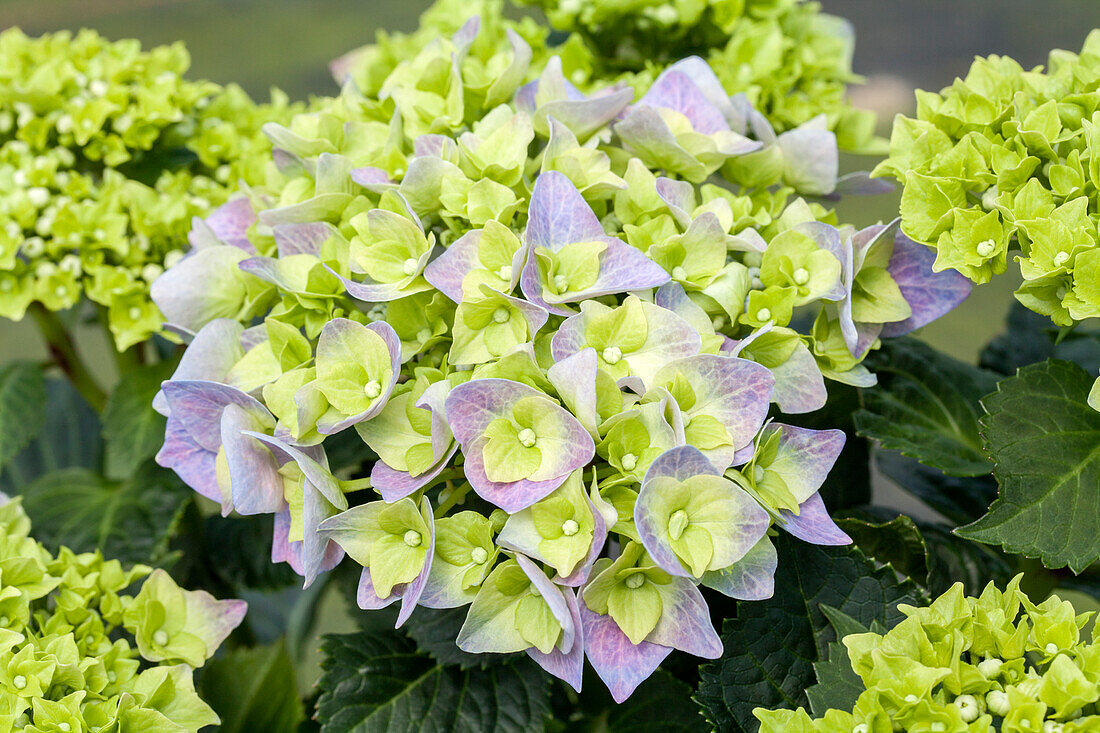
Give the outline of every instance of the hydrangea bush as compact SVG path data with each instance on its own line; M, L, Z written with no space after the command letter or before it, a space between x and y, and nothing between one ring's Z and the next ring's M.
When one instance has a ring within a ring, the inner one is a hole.
M0 724L5 730L46 731L149 731L176 733L218 724L218 715L196 695L191 675L209 659L245 615L244 601L216 601L208 592L181 590L165 572L140 565L127 567L96 552L76 554L64 547L54 556L30 536L31 525L19 502L0 495L0 572L3 578L0 607Z
M1100 714L1095 705L1100 698L1100 647L1085 630L1094 613L1077 614L1071 604L1053 595L1036 605L1019 588L1019 575L1002 592L991 582L978 597L967 597L960 582L927 607L900 606L906 619L884 634L872 632L849 634L842 639L851 666L863 688L851 711L831 709L815 720L803 708L793 711L756 709L763 733L848 733L852 731L950 731L981 733L988 731L1041 731L1045 733L1083 733L1100 728Z
M1026 70L1009 57L977 58L967 75L939 93L917 91L917 118L898 116L893 127L889 155L873 173L894 177L902 183L901 228L906 235L936 250L935 270L954 269L980 284L1005 271L1012 250L1025 280L1015 294L1020 303L1066 329L1100 316L1100 243L1097 226L1100 207L1100 107L1095 93L1100 72L1100 31L1091 32L1079 53L1053 51L1046 68ZM1100 380L1089 401L1100 410Z
M283 178L278 187L250 189L201 223L195 249L153 283L153 297L175 332L191 340L180 366L153 403L168 419L159 461L228 513L275 515L272 560L288 562L309 584L347 556L362 567L356 603L371 610L399 602L398 626L417 608L468 608L455 643L469 653L524 652L579 691L586 657L617 700L624 700L675 648L708 659L723 653L700 587L736 599L764 599L773 594L777 529L822 546L850 542L826 512L818 490L845 443L842 431L796 427L779 416L817 411L827 402L826 379L867 387L876 379L861 363L882 338L902 335L944 314L968 295L969 282L955 273L933 274L931 255L889 226L843 227L817 198L837 191L837 141L821 118L779 134L743 93L730 96L705 60L692 56L669 66L640 95L620 86L582 92L564 77L559 56L532 70L532 48L512 27L476 16L397 63L371 96L355 85L286 125L265 125ZM329 461L329 442L354 430L370 477Z
M243 183L257 186L267 180L271 146L259 130L264 122L288 119L297 108L276 91L271 104L258 106L238 87L184 79L190 59L181 43L143 51L136 41L109 42L90 30L29 38L16 28L0 34L0 227L0 316L19 321L33 304L40 319L75 306L85 298L101 306L115 344L120 351L157 333L164 319L149 298L149 284L184 254L192 217L207 215Z

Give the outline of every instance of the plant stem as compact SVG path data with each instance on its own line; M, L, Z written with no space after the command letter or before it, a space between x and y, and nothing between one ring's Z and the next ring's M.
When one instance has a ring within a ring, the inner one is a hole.
M471 491L472 487L469 483L465 483L451 490L433 512L435 517L439 518L445 515L450 509L464 500L467 494Z
M52 360L65 374L74 387L89 404L98 412L102 412L106 403L106 394L93 377L77 352L71 336L55 313L49 310L40 303L36 302L30 306L29 311L47 344Z

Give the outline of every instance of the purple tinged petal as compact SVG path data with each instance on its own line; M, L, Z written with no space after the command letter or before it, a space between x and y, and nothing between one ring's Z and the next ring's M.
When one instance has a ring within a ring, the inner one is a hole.
M319 257L322 245L332 234L332 229L329 225L321 223L306 223L302 224L283 224L273 227L273 233L279 257L287 257L298 254L308 254Z
M402 586L400 591L402 600L401 608L398 615L395 628L401 627L412 613L420 599L428 580L434 555L435 537L435 530L434 517L428 497L421 497L420 512L428 527L429 537L423 566L420 573L409 584Z
M839 177L833 193L838 197L850 195L861 196L879 195L894 192L895 186L889 179L871 178L866 171L856 171Z
M364 283L353 280L338 273L326 264L326 269L339 279L348 295L360 301L371 303L387 302L431 289L431 284L422 278L415 278L408 284L403 286L397 283Z
M286 562L298 575L302 576L306 574L303 558L303 541L289 541L289 533L291 520L288 508L275 515L271 556L272 562ZM326 548L316 572L321 573L331 570L343 559L344 551L335 542L330 542Z
M673 577L666 592L662 593L663 607L660 620L644 641L674 648L696 656L711 659L720 657L723 651L723 645L711 622L709 609L701 593L691 581L685 578Z
M328 469L322 446L314 446L308 449L300 448L273 436L245 430L244 434L255 438L280 452L289 459L294 461L305 476L306 481L316 489L331 504L337 509L341 511L348 509L347 500L337 480ZM319 456L319 461L309 454L308 450Z
M466 233L456 240L438 257L427 265L424 271L424 278L434 287L456 303L460 303L463 298L462 284L467 274L476 269L482 269L479 257L479 244L483 230L477 229Z
M765 600L774 594L774 575L778 562L776 550L770 539L766 535L743 557L733 565L726 568L705 573L702 579L704 585L732 598L749 601Z
M458 449L459 444L455 443L442 459L426 472L414 477L407 472L392 469L380 460L373 465L371 473L371 485L382 497L388 503L393 503L411 494L426 485L444 470Z
M625 701L642 682L650 676L671 652L672 648L644 641L637 645L633 645L610 616L597 614L580 601L579 608L586 655L598 675L608 688L614 700L618 703Z
M216 453L221 445L221 413L228 404L235 404L257 418L273 420L265 407L254 398L236 388L215 382L200 380L181 380L164 382L162 388L170 415L179 427L187 431L193 440L205 450Z
M170 417L167 422L164 443L156 455L155 459L159 466L172 469L184 483L201 495L220 504L222 499L216 473L216 453L205 449L197 443L180 421Z
M236 321L228 319L215 319L201 328L186 349L170 381L222 381L230 369L245 353L241 343L242 325ZM167 400L162 391L158 391L153 400L153 408L161 414L167 416L169 411Z
M666 451L656 458L647 471L642 484L649 482L658 477L671 478L681 482L700 474L720 475L719 471L711 464L699 450L691 446L681 446Z
M364 567L361 572L360 579L357 589L356 598L357 604L360 609L367 610L377 610L386 607L390 605L400 598L400 593L394 592L385 598L380 598L375 591L368 568Z
M357 184L373 191L380 186L385 187L396 185L390 178L387 172L380 168L369 166L355 168L350 171L350 178Z
M666 271L647 257L644 253L628 244L617 239L602 237L608 246L600 256L599 274L595 283L589 288L582 292L570 295L569 301L577 301L609 294L654 288L669 282L671 278Z
M654 109L648 106L636 105L630 109L624 117L614 125L614 130L631 151L648 158L662 161L666 167L685 174L689 171L696 173L701 180L705 175L705 170L700 162L680 145L660 114Z
M884 324L881 335L885 337L895 337L903 335L934 321L954 309L968 297L973 286L970 280L952 269L937 273L932 270L936 255L934 250L914 242L899 231L895 237L893 254L887 268L911 308L912 316L900 322Z
M464 446L480 437L492 420L505 415L515 402L526 397L546 397L542 392L520 383L509 380L492 378L472 380L454 387L447 396L444 404L447 421L456 439Z
M246 252L254 254L256 250L247 237L247 230L256 220L256 215L248 198L243 196L231 200L216 209L205 219L195 217L192 221L193 230L187 236L193 247L199 248L220 243L233 246Z
M570 622L575 630L576 637L568 651L564 651L559 647L555 647L549 654L544 654L534 647L528 648L525 652L547 672L566 682L579 693L582 685L584 654L585 652L582 626L579 608L580 604L573 590L564 588L562 591L569 613Z
M223 515L228 515L230 507L243 515L276 513L285 506L283 477L279 474L276 460L266 447L244 432L273 428L273 424L269 419L266 423L233 403L224 408L221 420L221 436L229 474L231 493L230 502L223 500Z
M594 525L592 542L587 556L568 576L562 577L558 576L554 578L554 582L560 585L571 587L578 587L587 582L593 566L603 550L608 534L608 529L617 519L617 511L599 495L597 487L594 482L591 494L586 499L593 516Z
M684 228L688 227L693 219L691 213L695 206L695 189L690 182L664 177L658 177L655 186L657 194L666 205L679 225Z
M784 179L800 193L819 196L831 194L836 186L839 164L839 153L835 134L824 127L825 120L823 115L794 129L780 134L776 142L783 154L785 164Z
M438 134L423 134L416 138L414 142L414 157L429 157L444 158L446 152L455 147L454 140L444 135Z
M841 429L815 430L772 422L766 432L776 429L781 430L776 457L766 468L777 472L799 503L809 499L819 489L838 458L846 442L846 435Z
M557 390L564 404L577 418L593 437L599 438L597 413L596 409L597 397L596 387L597 369L597 358L595 349L588 347L551 365L547 371L547 377Z
M775 386L772 398L782 412L789 414L802 414L815 411L823 407L828 399L823 377L815 359L804 343L799 342L793 352L784 363L771 369L772 373L775 378Z
M792 535L806 542L821 545L844 545L851 544L851 538L838 527L830 517L819 493L815 493L799 506L799 515L785 510L778 513L778 524Z
M684 115L689 121L696 132L708 135L723 131L729 131L729 125L721 111L713 104L688 75L678 69L670 68L661 74L642 98L638 101L639 106L671 109Z
M607 239L604 231L593 211L570 180L563 174L557 171L547 171L538 176L534 184L529 205L529 217L524 240L532 248L541 246L553 251L571 243Z

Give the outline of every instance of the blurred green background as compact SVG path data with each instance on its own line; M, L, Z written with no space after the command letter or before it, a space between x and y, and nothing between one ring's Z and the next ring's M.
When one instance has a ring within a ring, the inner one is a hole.
M184 40L192 55L192 76L239 83L255 96L266 97L271 86L278 86L296 98L337 91L327 71L327 62L347 50L371 41L378 29L411 30L428 0L0 0L0 27L19 26L29 34L91 26L110 38L138 37L146 46ZM1042 64L1050 48L1078 49L1089 30L1100 25L1100 2L1092 0L972 0L822 0L824 10L851 19L857 32L855 70L867 77L867 84L852 91L855 104L879 111L881 132L886 135L894 113L911 111L914 87L940 88L965 71L975 54L1010 53L1026 65ZM976 292L963 308L925 330L921 336L960 358L974 359L983 344L1001 328L1018 276L1010 273ZM0 358L35 358L45 355L40 341L29 325L0 322ZM861 225L894 218L897 207L896 195L842 203L842 220ZM109 348L98 334L86 334L81 345L108 376L113 368ZM848 170L870 168L875 161L851 156L844 162Z

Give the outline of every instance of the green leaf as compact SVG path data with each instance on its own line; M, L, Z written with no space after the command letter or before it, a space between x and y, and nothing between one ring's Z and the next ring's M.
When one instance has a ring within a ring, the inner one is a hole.
M888 628L900 620L897 603L918 604L924 599L920 590L910 580L900 580L890 567L878 567L855 547L818 547L782 535L776 543L780 560L775 580L776 595L766 601L738 603L735 617L726 619L722 626L723 656L700 669L701 680L696 696L708 721L718 730L751 733L759 727L751 712L754 707L789 708L808 705L805 689L815 682L813 662L825 658L828 643L836 638L819 607L823 604L830 605L867 626L877 620Z
M642 683L625 703L610 705L607 712L606 733L701 733L710 730L691 697L692 688L665 670L659 669Z
M301 584L301 578L285 563L271 563L269 550L272 544L273 524L271 515L237 516L223 517L216 514L204 517L196 510L187 513L173 538L172 548L181 550L179 562L171 568L173 575L189 588L204 588L220 597L229 596L238 597L243 590L274 590Z
M237 649L210 661L203 670L199 694L221 718L220 733L250 733L254 731L269 733L293 733L304 718L303 705L297 694L294 669L284 644L282 641L274 645Z
M97 469L100 463L102 442L100 434L101 427L98 415L65 379L47 379L46 384L44 408L38 408L45 418L37 438L30 442L0 473L0 490L11 495L23 493L26 487L40 477L52 471L74 467Z
M841 641L847 635L872 631L884 634L885 628L876 621L867 626L830 606L824 605L820 607L835 631L836 640L828 644L827 658L813 664L817 682L805 691L814 717L822 717L828 709L852 710L860 694L866 689L864 683L852 668L847 650Z
M876 467L902 489L910 493L955 524L969 523L981 516L996 497L997 489L996 481L992 476L966 477L945 476L940 470L927 467L895 451L878 450L875 459Z
M45 417L42 408L46 401L46 385L41 369L30 361L16 361L0 366L0 468L6 464L36 436L44 423Z
M152 409L152 399L159 389L161 382L170 377L175 365L171 362L161 362L150 366L143 366L126 371L108 399L102 418L103 426L103 438L106 444L104 462L106 475L112 478L124 478L131 475L141 463L154 455L163 443L165 424L165 418Z
M983 518L956 531L962 536L975 541L1001 545L1006 551L1040 558L1047 567L1069 566L1076 574L1100 558L1100 506L1095 498L1100 481L1100 414L1085 403L1095 378L1071 362L1053 360L1019 369L1018 375L1000 382L996 391L981 401L988 414L982 419L983 439L995 465L994 473L1000 485L1000 495Z
M442 730L458 733L493 731L497 733L534 733L544 729L549 709L547 676L532 662L524 657L513 663L466 671L442 664L416 651L411 641L395 631L326 636L323 641L323 673L319 684L322 692L317 705L317 717L324 733L354 733Z
M78 552L101 549L105 556L128 563L138 562L155 564L165 557L170 536L193 493L171 472L147 461L130 480L112 481L86 468L68 468L46 473L22 489L23 504L34 525L36 538L53 551L63 544Z
M879 441L885 448L897 450L949 475L972 476L987 474L991 467L983 451L978 432L979 400L995 388L996 375L953 359L914 339L907 338L892 341L868 361L868 366L879 375L879 386L864 392L865 408L855 414L855 424L859 434Z
M904 515L899 515L887 521L878 522L855 518L838 519L837 523L852 539L855 545L868 556L881 563L888 563L899 572L921 584L925 585L928 575L928 551L921 533L911 518Z
M473 654L462 651L454 642L466 618L469 607L463 606L450 609L431 609L424 607L418 607L405 623L404 630L415 642L420 651L427 654L439 663L445 665L456 665L463 669L474 667L482 667L511 658L517 658L517 654Z

